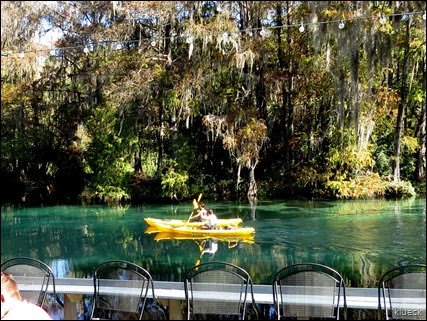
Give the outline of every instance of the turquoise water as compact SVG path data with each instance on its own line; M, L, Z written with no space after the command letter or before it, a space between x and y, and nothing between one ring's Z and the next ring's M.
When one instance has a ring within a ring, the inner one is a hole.
M253 243L240 242L234 243L219 241L217 253L200 255L200 249L209 245L192 240L154 240L155 234L144 233L147 227L143 217L187 219L192 207L191 203L180 205L148 205L135 207L79 206L60 206L19 209L4 207L1 213L1 261L17 256L29 256L37 258L49 264L57 277L90 277L96 265L110 259L119 259L133 261L148 269L156 280L182 281L185 271L199 261L203 262L215 260L231 262L245 268L257 284L270 284L275 272L286 265L307 261L327 264L342 273L348 286L375 287L381 274L396 266L412 263L426 263L426 199L412 199L403 201L334 201L312 202L290 201L259 202L256 207L234 203L221 203L205 201L207 208L212 208L219 218L241 217L244 225L254 227L256 231Z

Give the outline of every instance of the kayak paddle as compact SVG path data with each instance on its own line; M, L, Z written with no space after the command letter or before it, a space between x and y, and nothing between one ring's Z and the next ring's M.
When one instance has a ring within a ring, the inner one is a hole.
M190 217L188 218L187 223L189 222L193 215L195 208L196 210L199 206L199 203L201 199L202 195L202 193L200 193L198 197L198 198L197 202L196 199L193 199L193 207L194 207L192 212L190 213Z

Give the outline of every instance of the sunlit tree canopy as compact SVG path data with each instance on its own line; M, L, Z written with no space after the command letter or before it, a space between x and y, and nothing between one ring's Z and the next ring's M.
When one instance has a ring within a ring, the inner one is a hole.
M426 149L426 36L425 2L419 1L166 1L1 1L1 87L2 135L1 173L8 190L2 193L3 202L98 202L190 199L202 192L214 199L305 197L353 198L411 195L425 191Z

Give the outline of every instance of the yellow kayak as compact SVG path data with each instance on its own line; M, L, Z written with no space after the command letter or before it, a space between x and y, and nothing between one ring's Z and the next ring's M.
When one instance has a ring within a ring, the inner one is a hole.
M168 225L166 226L176 227L180 227L184 226L189 227L199 227L206 224L206 222L201 222L197 221L193 222L188 222L185 220L167 219L145 218L144 217L145 222L150 226L157 226L157 224ZM217 226L219 227L223 227L227 226L232 227L237 227L241 222L242 224L242 219L238 218L234 218L232 219L218 219L217 222Z
M228 242L241 242L253 244L254 242L254 235L246 235L239 237L232 236L230 237L224 236L220 236L198 235L184 235L167 232L159 232L153 239L157 241L162 240L204 240L211 239L219 241Z
M148 226L148 227L145 231L146 234L158 233L161 232L156 226Z
M167 232L182 235L191 235L191 236L195 235L218 236L233 236L238 237L250 235L255 232L255 229L251 227L235 228L219 228L212 230L199 229L196 227L182 226L178 227L174 227L160 223L157 223L155 226L159 232Z

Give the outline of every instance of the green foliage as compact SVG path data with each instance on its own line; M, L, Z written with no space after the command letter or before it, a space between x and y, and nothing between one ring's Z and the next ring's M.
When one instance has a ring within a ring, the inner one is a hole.
M178 171L171 165L168 169L166 173L161 175L161 183L164 196L169 196L172 200L173 198L178 199L189 195L188 191L187 182L189 177L187 171Z
M426 195L426 181L425 179L420 182L414 182L413 185L416 195L420 195L425 197Z
M307 164L307 166L300 166L296 167L294 172L291 174L295 181L295 187L302 191L314 191L319 187L323 185L328 178L326 174L315 166L314 162L311 162L311 164Z
M147 153L142 156L141 164L142 170L143 173L148 177L152 177L156 174L157 168L157 162L158 154L156 153Z
M125 200L130 200L130 195L121 188L116 186L102 185L97 185L94 190L90 190L86 189L82 194L82 198L87 202L91 202L95 199L108 203L119 203Z
M1 50L14 53L2 57L1 118L1 174L11 188L6 199L46 202L75 201L83 188L82 199L108 202L126 200L137 202L167 197L181 198L200 193L216 199L235 199L242 196L248 183L255 188L254 168L260 197L294 197L300 195L345 198L371 197L389 195L412 194L407 184L385 187L393 172L398 111L402 97L405 108L400 155L400 172L403 180L420 180L416 175L422 114L421 106L425 105L425 23L419 13L411 16L411 39L406 43L406 24L389 16L402 10L395 2L300 2L248 2L242 7L223 1L219 12L211 2L202 2L203 7L171 2L122 2L112 14L109 2L62 2L52 13L33 6L22 6L21 2L7 2L2 29L7 30ZM32 52L32 33L46 17L54 25L67 26L68 32L56 44L67 49L43 62ZM300 33L297 28L276 28L279 22L297 26L309 16L320 22L347 19L346 27L337 34L336 23L316 24ZM244 28L257 29L261 20L271 34L261 36L259 32L229 34L224 39L223 32L237 31L239 27L231 17L238 17ZM405 43L410 45L406 97L402 90ZM421 2L411 1L404 4L408 11L423 12ZM101 44L104 39L123 40L120 50ZM168 37L175 33L196 36L191 45L183 37ZM87 54L78 48L83 43L92 43L94 48ZM17 39L16 24L31 32ZM279 9L288 12L287 17L270 16ZM147 36L156 40L156 46L146 45ZM377 18L382 14L389 15L383 25ZM238 169L242 170L240 185L236 182ZM38 18L29 21L26 9ZM16 53L26 51L25 58L20 58ZM353 21L355 15L368 18Z
M116 120L115 115L113 110L105 108L97 108L93 116L89 121L89 132L91 139L88 149L87 158L87 173L91 175L91 183L86 190L83 196L86 199L116 200L129 199L129 180L133 171L133 167L131 155L129 152L133 142L127 137L118 136L114 125Z
M417 139L413 137L408 136L404 136L402 139L401 168L401 175L403 179L408 179L408 180L413 178L416 171L417 165L417 160L416 153L419 147L419 144Z
M419 144L417 138L409 136L404 136L402 139L402 148L406 150L407 152L407 153L411 154L415 152L419 146Z
M86 191L84 197L87 201L91 199L96 200L103 200L108 201L112 200L119 201L122 199L130 199L128 182L133 171L132 164L119 158L109 162L92 159L91 162L96 161L97 163L97 169L92 176L92 183ZM89 195L91 191L93 195Z
M375 161L375 165L374 170L383 176L388 176L392 174L392 166L390 157L387 155L385 151L381 150L377 151L374 157Z
M196 155L197 151L190 138L181 135L178 139L172 142L170 146L171 154L174 155L175 166L179 169L185 171L189 171L193 168L197 168L196 159L197 161Z
M346 180L347 178L351 178L360 173L369 170L371 170L374 164L370 150L368 148L361 149L354 145L346 147L343 151L337 150L331 150L330 154L326 157L331 175L332 179L340 181L341 180Z
M381 179L379 175L375 173L368 173L357 176L348 180L336 181L328 181L325 185L329 192L329 195L341 199L349 199L372 198L386 195L385 194L386 188L385 182Z

